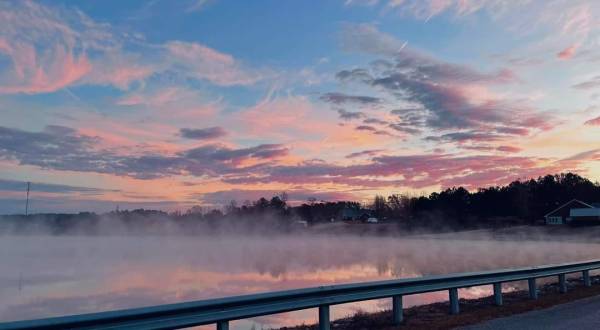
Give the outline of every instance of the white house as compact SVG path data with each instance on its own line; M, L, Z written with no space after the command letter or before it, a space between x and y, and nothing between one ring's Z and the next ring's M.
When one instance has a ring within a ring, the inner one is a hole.
M579 208L571 209L570 212L570 216L572 220L584 220L588 221L590 220L595 221L599 221L600 219L600 208L596 207L592 208Z
M575 225L596 224L600 224L600 205L596 203L586 203L579 200L573 199L550 212L544 216L546 225L574 224Z

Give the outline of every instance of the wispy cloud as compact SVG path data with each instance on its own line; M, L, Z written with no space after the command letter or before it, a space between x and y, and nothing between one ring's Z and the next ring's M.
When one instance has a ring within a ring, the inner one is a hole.
M335 93L326 93L321 96L320 99L326 102L339 105L349 103L353 103L361 105L372 105L380 103L382 100L379 98L370 96L352 95L348 95L343 93L339 93L333 92Z
M197 98L198 93L185 87L166 86L162 86L159 88L146 88L128 93L116 101L116 105L129 106L138 106L142 105L150 107L157 108L175 103Z
M191 0L189 3L188 7L186 8L186 12L197 12L202 10L208 6L214 0Z
M564 165L545 160L528 157L504 156L462 156L450 154L431 154L396 156L376 156L369 163L343 166L319 162L314 163L308 162L294 166L278 166L269 168L268 171L259 176L229 176L225 181L234 184L252 184L270 182L277 182L289 184L333 184L360 187L367 189L402 186L417 189L435 186L449 187L462 185L468 188L474 188L485 185L502 184L518 178L534 177L562 169ZM574 167L580 163L573 163Z
M171 41L165 44L165 48L168 52L169 59L173 62L175 68L180 68L185 75L207 80L215 84L224 86L239 85L247 85L252 84L264 78L265 74L259 71L247 69L232 56L218 51L201 44L193 42L175 41Z
M249 147L233 148L218 144L210 144L190 149L182 150L170 155L160 154L124 155L97 149L98 138L81 135L71 128L52 126L38 133L4 128L0 128L0 149L3 159L51 170L102 173L144 179L149 179L184 176L202 178L214 178L231 185L244 186L254 186L258 184L293 185L300 187L308 187L316 185L332 185L360 190L400 187L419 189L430 187L445 187L462 185L471 188L491 184L502 184L518 178L530 177L560 171L567 166L571 169L583 171L585 162L599 159L597 150L588 151L561 160L521 156L509 156L504 153L520 152L520 148L513 146L501 146L496 149L504 154L470 156L444 153L402 155L381 155L382 150L367 150L347 155L347 158L368 157L368 161L350 165L324 161L304 161L288 165L277 161L289 154L289 148L280 144L265 144ZM68 189L64 187L48 187L52 189Z
M92 71L92 65L84 49L95 48L100 41L98 37L102 28L95 25L86 24L87 20L77 22L78 28L71 26L72 21L77 21L74 15L84 15L80 13L71 13L67 15L47 8L37 3L27 1L19 2L6 2L0 3L0 19L4 22L0 27L0 54L9 57L10 64L4 67L0 76L0 93L32 93L53 91L62 88L79 80L85 75Z
M60 126L47 126L42 132L31 132L15 129L0 127L0 159L16 161L20 164L36 166L40 168L65 171L105 173L120 176L127 176L142 179L148 179L186 174L197 176L217 176L224 173L241 171L245 167L247 162L251 162L250 166L255 166L285 156L289 153L289 148L279 144L264 144L253 147L241 148L233 148L218 144L206 145L196 148L179 151L170 155L151 153L146 153L141 155L123 154L100 148L101 139L97 137L84 135L71 128Z
M600 28L595 22L600 13L600 3L587 0L481 0L347 0L325 10L324 21L297 33L286 34L289 22L278 20L277 31L271 31L271 10L250 30L237 30L248 14L230 10L232 5L205 0L186 0L176 4L160 1L147 3L137 18L128 5L111 14L101 5L87 5L89 16L72 4L26 1L0 1L0 91L3 123L0 132L0 167L33 180L47 174L51 182L76 182L80 178L125 190L134 186L153 196L168 191L170 200L192 196L209 199L241 198L281 190L294 190L303 198L320 190L335 199L334 191L350 191L360 197L389 189L426 190L455 185L474 187L571 169L596 171L597 152L592 150L600 120L594 109L582 111L598 93L600 77L593 69L598 56L595 45ZM85 189L89 185L42 186L45 194L101 195L105 206L125 194ZM222 20L195 20L206 15L222 16L225 12L240 25L228 25ZM6 189L19 188L22 182L0 181ZM167 16L171 22L155 32L156 23ZM198 33L180 33L184 27L204 29ZM482 42L481 32L498 43ZM575 145L579 154L564 158ZM183 186L183 181L198 182L194 187ZM300 48L314 40L309 51ZM57 208L57 199L47 203Z
M383 55L392 56L397 54L406 46L405 42L398 40L395 36L380 32L374 25L363 23L365 24L353 24L347 23L342 26L339 40L341 48L346 51L353 52L366 52L378 55Z
M507 146L503 145L498 147L495 149L501 152L513 153L517 153L523 150L522 148L515 146Z
M194 129L188 128L184 128L180 129L180 135L185 138L199 140L207 140L219 138L227 135L227 131L221 127L207 127L209 128Z
M485 0L475 1L453 0L388 0L384 1L370 0L349 0L345 2L346 6L358 5L363 6L375 6L381 4L384 10L397 12L404 15L410 15L423 20L427 21L436 16L448 13L458 17L465 16L477 13L481 11L485 11L495 15L501 15L512 9L522 6L532 2L532 0Z
M596 89L594 88L600 87L600 75L598 76L592 77L592 78L586 81L573 85L572 87L576 89L585 90Z
M249 85L261 80L267 75L266 70L257 70L246 67L231 55L223 53L197 42L169 41L162 45L153 45L146 42L138 34L125 34L118 32L110 24L97 22L77 9L64 7L49 7L39 3L25 0L17 2L9 1L0 3L0 17L4 23L0 28L0 58L5 56L10 60L2 64L0 76L0 93L6 94L19 93L35 94L53 92L69 86L85 84L96 85L110 85L126 91L134 82L141 82L154 75L168 72L195 79L204 80L220 86ZM201 1L202 6L207 1ZM194 8L198 7L198 1Z
M600 126L600 116L589 120L585 122L585 125L596 126Z
M372 150L364 150L359 152L355 152L347 155L346 158L353 159L351 158L367 157L371 157L379 154L385 150L381 149L374 149Z
M505 69L489 72L484 72L462 65L445 62L407 48L400 52L394 51L401 42L369 25L345 25L344 30L346 42L352 45L351 50L385 57L370 67L339 71L336 76L343 82L355 82L371 88L375 92L387 92L390 97L395 100L382 105L393 109L398 103L407 105L411 111L392 110L398 116L401 122L388 124L391 128L411 134L419 134L425 127L437 131L441 129L447 132L439 136L430 136L427 140L463 143L468 140L474 142L496 141L511 135L527 135L533 130L545 130L553 126L551 117L536 110L521 101L499 96L492 92L491 88L496 85L510 84L519 80L512 71ZM330 94L337 96L335 104L345 101L345 94ZM377 103L383 103L379 97Z
M594 23L596 18L600 13L600 5L594 1L584 0L562 0L544 1L522 0L485 0L475 1L453 0L388 0L384 1L346 1L347 6L358 5L379 9L382 14L395 14L412 17L421 20L426 23L439 17L450 18L457 21L471 15L485 15L486 19L498 22L501 27L518 35L530 35L542 34L546 36L538 45L542 49L554 48L558 58L563 60L572 58L579 48L594 47L595 43L594 35L598 32L598 25Z
M343 109L339 109L337 110L340 118L346 120L359 119L365 117L365 114L362 112L353 112L347 111Z
M90 195L94 195L104 193L108 191L117 191L97 188L76 186L57 184L46 183L36 182L32 182L31 185L34 189L36 193L40 192L49 193L82 193ZM27 182L14 180L2 179L0 177L0 191L17 192L21 193L24 192L27 186Z

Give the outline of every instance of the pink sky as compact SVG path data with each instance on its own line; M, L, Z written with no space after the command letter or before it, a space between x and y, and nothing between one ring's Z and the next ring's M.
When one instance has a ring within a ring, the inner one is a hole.
M141 207L183 209L195 204L213 206L287 191L296 203L311 197L327 200L342 199L368 200L375 194L407 193L419 194L459 185L470 189L572 170L595 181L600 177L600 79L598 46L600 5L594 1L518 1L342 1L312 6L294 2L274 5L192 1L174 3L132 2L124 6L98 1L81 4L54 2L6 1L0 4L0 165L0 213L20 213L25 182L33 181L32 206L33 211L70 211Z

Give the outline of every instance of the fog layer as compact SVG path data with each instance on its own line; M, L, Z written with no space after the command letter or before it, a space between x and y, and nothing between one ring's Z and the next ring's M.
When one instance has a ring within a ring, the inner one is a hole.
M599 244L572 241L554 242L552 236L520 241L491 239L485 231L467 234L432 235L408 238L338 235L294 236L289 235L196 237L188 236L156 236L152 237L120 236L2 236L0 242L0 320L13 320L108 310L266 291L363 281L536 265L600 258ZM309 311L256 319L262 325L281 325L313 320L315 314ZM445 292L437 295L407 297L407 305L445 298ZM344 305L334 309L334 316L342 316L352 312L357 305ZM358 306L369 310L387 307L387 302L371 302ZM489 289L475 288L461 294L475 296L487 293Z

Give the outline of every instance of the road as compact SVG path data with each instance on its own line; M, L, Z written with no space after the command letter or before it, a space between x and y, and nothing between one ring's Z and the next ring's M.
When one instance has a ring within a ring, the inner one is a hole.
M543 329L564 329L593 330L600 329L600 296L590 297L572 302L559 305L546 309L524 313L502 318L492 320L479 324L462 328L464 330L498 330L503 329L520 330Z

